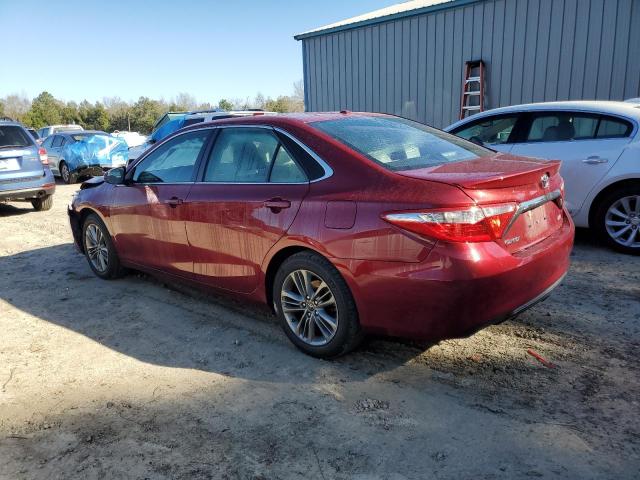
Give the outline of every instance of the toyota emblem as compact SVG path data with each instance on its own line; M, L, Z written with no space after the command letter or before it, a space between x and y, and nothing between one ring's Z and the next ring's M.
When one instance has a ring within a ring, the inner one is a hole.
M547 174L545 174L541 177L540 182L542 188L547 188L549 184L549 175Z

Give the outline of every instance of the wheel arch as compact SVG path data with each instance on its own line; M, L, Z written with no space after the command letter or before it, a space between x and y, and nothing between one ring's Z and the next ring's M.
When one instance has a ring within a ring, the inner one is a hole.
M284 262L288 258L298 253L308 251L321 256L327 260L330 261L327 257L320 252L306 245L300 244L296 244L294 245L289 245L280 249L273 254L267 263L264 276L264 283L266 303L271 310L274 311L273 298L273 284L277 272L279 268Z
M589 227L593 227L595 223L595 215L603 199L608 195L617 189L632 186L640 187L640 178L628 178L616 181L608 185L597 194L592 201L589 208L588 221Z

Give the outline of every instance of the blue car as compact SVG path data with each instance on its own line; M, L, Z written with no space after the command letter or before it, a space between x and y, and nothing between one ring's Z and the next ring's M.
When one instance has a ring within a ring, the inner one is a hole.
M129 157L129 152L127 144L123 139L115 137L101 131L68 131L50 135L42 144L48 152L51 169L54 175L61 177L65 183L76 183L79 179L91 176L100 176L110 169L126 165Z
M15 201L26 201L31 203L34 209L38 211L49 210L53 204L53 195L55 191L55 180L48 165L47 153L45 149L38 146L35 140L27 130L19 123L11 121L0 121L0 202Z

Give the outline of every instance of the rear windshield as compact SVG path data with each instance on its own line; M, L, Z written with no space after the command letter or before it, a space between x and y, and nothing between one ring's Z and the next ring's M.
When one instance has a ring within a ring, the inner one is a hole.
M313 127L324 132L390 170L397 171L418 169L490 155L492 151L441 131L410 120L394 117L351 117L343 119L312 122Z
M3 126L0 126L0 148L13 147L30 147L35 143L28 133L22 128L18 126L7 125Z
M76 131L81 131L84 129L79 125L69 125L60 127L53 128L55 132Z

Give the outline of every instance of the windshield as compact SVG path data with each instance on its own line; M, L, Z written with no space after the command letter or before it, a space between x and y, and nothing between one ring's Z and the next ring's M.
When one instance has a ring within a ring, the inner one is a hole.
M29 147L33 146L33 140L24 129L18 126L6 125L4 126L0 126L0 148L15 147Z
M344 119L319 121L310 124L388 169L393 171L410 170L435 166L447 163L473 159L483 156L492 155L492 151L428 126L409 120L396 117L349 117Z

